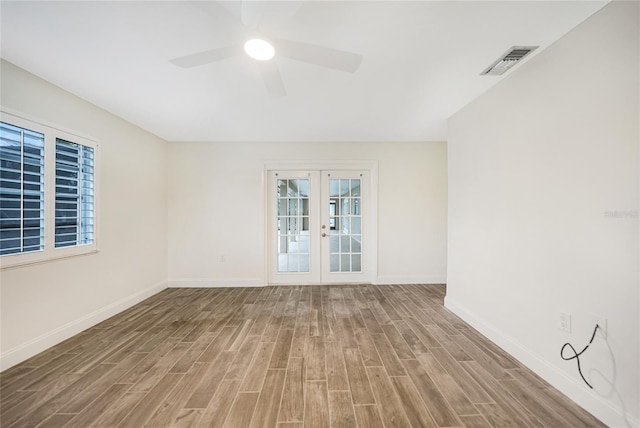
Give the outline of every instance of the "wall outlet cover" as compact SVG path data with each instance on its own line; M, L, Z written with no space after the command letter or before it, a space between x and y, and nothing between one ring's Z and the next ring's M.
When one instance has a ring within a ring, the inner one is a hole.
M563 331L570 333L571 331L571 314L563 312L559 312L558 324L558 328Z
M598 325L598 330L595 337L601 337L605 339L607 338L608 331L607 324L607 318L598 315L592 314L590 317L590 328L595 328L596 325Z

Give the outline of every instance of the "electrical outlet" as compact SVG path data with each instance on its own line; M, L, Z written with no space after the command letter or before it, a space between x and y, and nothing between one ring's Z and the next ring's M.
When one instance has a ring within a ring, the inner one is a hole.
M225 262L225 255L220 255L220 262Z
M589 328L593 329L597 323L598 327L598 330L595 337L601 337L605 339L607 338L607 319L601 316L592 314L590 317L590 324L591 324Z
M569 313L559 312L559 320L558 328L563 331L570 333L571 331L571 316Z

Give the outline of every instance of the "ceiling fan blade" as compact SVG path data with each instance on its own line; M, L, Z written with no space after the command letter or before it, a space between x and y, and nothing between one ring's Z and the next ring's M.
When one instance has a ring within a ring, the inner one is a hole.
M245 37L246 29L243 25L240 18L240 9L234 10L236 4L227 2L223 3L216 1L190 1L191 5L206 13L212 20L212 24L223 27L234 37L241 38Z
M260 23L268 5L267 2L259 2L241 1L241 20L243 25L247 28L251 30L257 30Z
M241 11L241 20L244 26L249 29L254 31L258 31L273 35L279 33L299 11L304 2L300 0L274 1L251 1L243 0L240 5Z
M363 59L362 55L354 53L311 44L281 39L274 40L274 46L276 50L276 55L283 56L288 58L313 64L324 67L352 73L356 71L360 65Z
M279 69L275 61L267 61L260 63L260 72L265 86L270 96L274 98L282 97L286 95L286 91L284 85Z
M170 60L172 64L185 68L190 68L229 58L237 55L242 52L241 47L235 46L226 46L228 47L217 48L197 53L176 58Z

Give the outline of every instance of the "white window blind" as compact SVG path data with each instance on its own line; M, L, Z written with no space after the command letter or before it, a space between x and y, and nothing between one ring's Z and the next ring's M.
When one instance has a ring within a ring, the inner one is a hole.
M55 248L91 244L94 240L94 149L90 147L56 138L55 205Z
M0 255L23 253L42 250L44 246L44 135L40 133L6 123L0 121Z

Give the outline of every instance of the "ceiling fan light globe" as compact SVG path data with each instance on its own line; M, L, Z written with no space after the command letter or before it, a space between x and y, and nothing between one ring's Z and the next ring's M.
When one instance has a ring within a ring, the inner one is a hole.
M272 59L275 53L275 50L272 44L262 39L249 39L244 45L244 49L248 56L254 59L261 61L266 61Z

